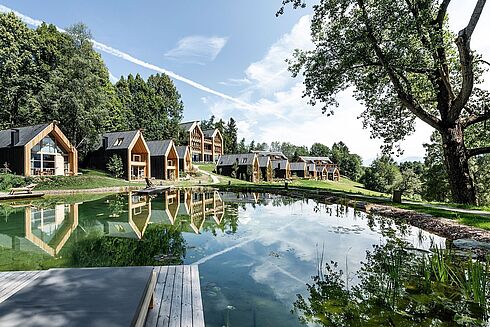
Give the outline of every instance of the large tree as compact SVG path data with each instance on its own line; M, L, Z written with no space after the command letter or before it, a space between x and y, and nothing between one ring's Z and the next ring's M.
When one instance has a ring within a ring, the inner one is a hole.
M311 30L315 48L310 51L297 51L290 67L294 75L302 72L305 77L306 94L314 105L318 100L330 112L336 105L335 94L352 87L355 96L366 108L362 115L365 126L371 128L373 137L383 138L388 150L415 130L415 124L418 119L429 125L441 135L444 151L444 160L447 168L453 201L460 203L476 203L474 183L469 170L468 161L471 157L490 152L490 147L488 143L476 148L468 148L465 142L465 130L473 126L481 126L483 122L490 119L487 100L488 92L477 88L481 81L483 60L471 50L471 39L485 4L485 0L477 1L467 25L456 36L448 29L447 10L451 0L320 0L314 8ZM291 3L295 6L304 6L304 0L283 0L284 4Z

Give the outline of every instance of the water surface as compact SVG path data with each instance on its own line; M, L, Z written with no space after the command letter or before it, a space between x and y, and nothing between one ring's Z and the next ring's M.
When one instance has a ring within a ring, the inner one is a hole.
M0 270L27 270L63 267L186 264L199 264L206 326L301 326L297 313L291 313L298 294L308 297L306 284L312 282L311 277L318 274L318 265L324 262L336 262L345 275L346 282L353 286L359 281L355 271L361 268L367 252L394 239L402 240L414 248L423 250L445 246L445 240L414 227L395 225L390 219L368 215L340 205L322 205L311 200L295 199L268 194L248 193L226 193L215 191L169 191L154 198L133 194L98 195L93 198L48 198L43 200L0 205Z

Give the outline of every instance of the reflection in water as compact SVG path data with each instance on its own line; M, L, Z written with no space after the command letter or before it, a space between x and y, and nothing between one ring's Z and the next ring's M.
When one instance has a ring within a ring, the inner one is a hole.
M363 283L362 275L357 273L369 257L365 254L376 246L382 247L396 240L425 251L445 246L445 239L406 225L396 225L392 220L374 215L369 215L341 205L323 205L311 200L285 197L260 193L235 193L210 190L173 190L154 197L132 193L100 196L89 201L64 199L40 200L21 205L0 205L0 270L46 269L56 267L199 264L206 326L301 326L298 315L308 317L307 312L300 309L291 314L298 293L306 299L310 292L305 286L317 271L320 256L326 262L338 262L350 290Z

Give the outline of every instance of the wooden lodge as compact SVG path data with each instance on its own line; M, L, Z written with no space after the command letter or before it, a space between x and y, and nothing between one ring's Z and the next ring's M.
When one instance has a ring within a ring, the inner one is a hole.
M261 179L268 182L273 180L273 171L272 162L269 157L265 156L263 157L258 157L259 165L261 173Z
M296 177L299 178L309 178L308 168L306 163L304 162L292 162L294 163L290 163L290 167L291 175Z
M291 177L291 173L289 160L285 159L281 159L283 160L272 160L272 162L274 178L279 179L290 179Z
M183 173L187 173L191 171L192 169L192 159L191 154L189 148L189 146L176 146L177 156L178 154L179 160L179 171Z
M164 140L162 141L148 141L147 144L150 151L151 165L151 176L156 179L165 180L179 180L179 158L174 142L171 140Z
M202 130L200 126L200 121L194 121L190 122L181 123L180 127L184 130L185 134L186 143L189 147L191 156L193 162L199 162L203 161L204 143L204 135Z
M340 171L337 165L332 162L328 157L318 157L304 156L300 156L300 160L308 164L314 164L316 167L317 179L327 179L331 180L336 181L340 180ZM318 173L320 171L318 167L325 167L325 173L322 169L322 173L321 177Z
M246 154L232 154L222 155L219 159L216 166L216 170L218 174L226 176L230 176L236 178L252 182L259 182L259 173L260 169L258 157L255 153L248 153Z
M78 171L78 156L77 151L60 129L55 122L44 124L14 128L0 131L0 165L5 171L26 176L45 175L68 176L77 175Z
M150 151L146 142L140 130L135 130L131 131L106 133L101 136L100 143L96 150L91 152L87 155L86 164L88 168L94 168L107 171L107 164L112 156L118 156L122 159L124 176L129 181L141 180L151 177Z
M333 166L327 166L327 177L329 180L338 181L340 180L340 172L338 168L339 167Z
M327 178L327 168L324 166L316 165L316 178L319 180L326 180Z
M316 165L313 163L308 164L307 162L307 165L308 175L310 179L315 179L317 178L316 169Z
M223 138L221 132L217 129L212 129L210 130L203 130L204 138L204 149L203 156L205 162L216 162L223 153Z
M271 160L272 166L273 178L282 179L290 179L291 175L290 164L288 159L282 152L276 151L251 151L254 153L260 158L267 157Z
M194 162L216 162L223 153L223 137L218 129L208 130L203 131L200 125L200 121L192 121L179 124L186 134L185 137L186 141L185 143L189 146L192 160Z

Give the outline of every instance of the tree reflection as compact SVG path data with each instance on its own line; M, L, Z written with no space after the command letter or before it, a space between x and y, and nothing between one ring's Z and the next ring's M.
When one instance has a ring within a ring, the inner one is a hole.
M376 245L373 250L367 252L366 260L357 274L358 281L356 285L350 288L346 286L347 277L334 261L321 266L317 275L313 277L313 284L307 284L308 298L299 295L294 307L303 323L314 323L325 326L486 326L489 304L488 298L489 264L458 258L445 250L437 250L430 256L411 249L409 244L398 239L391 239L384 245Z
M75 243L68 251L71 262L71 266L80 267L123 266L142 266L182 264L185 256L186 244L181 232L174 228L158 224L148 226L143 239L126 238L118 237L105 237L101 235L92 235Z

